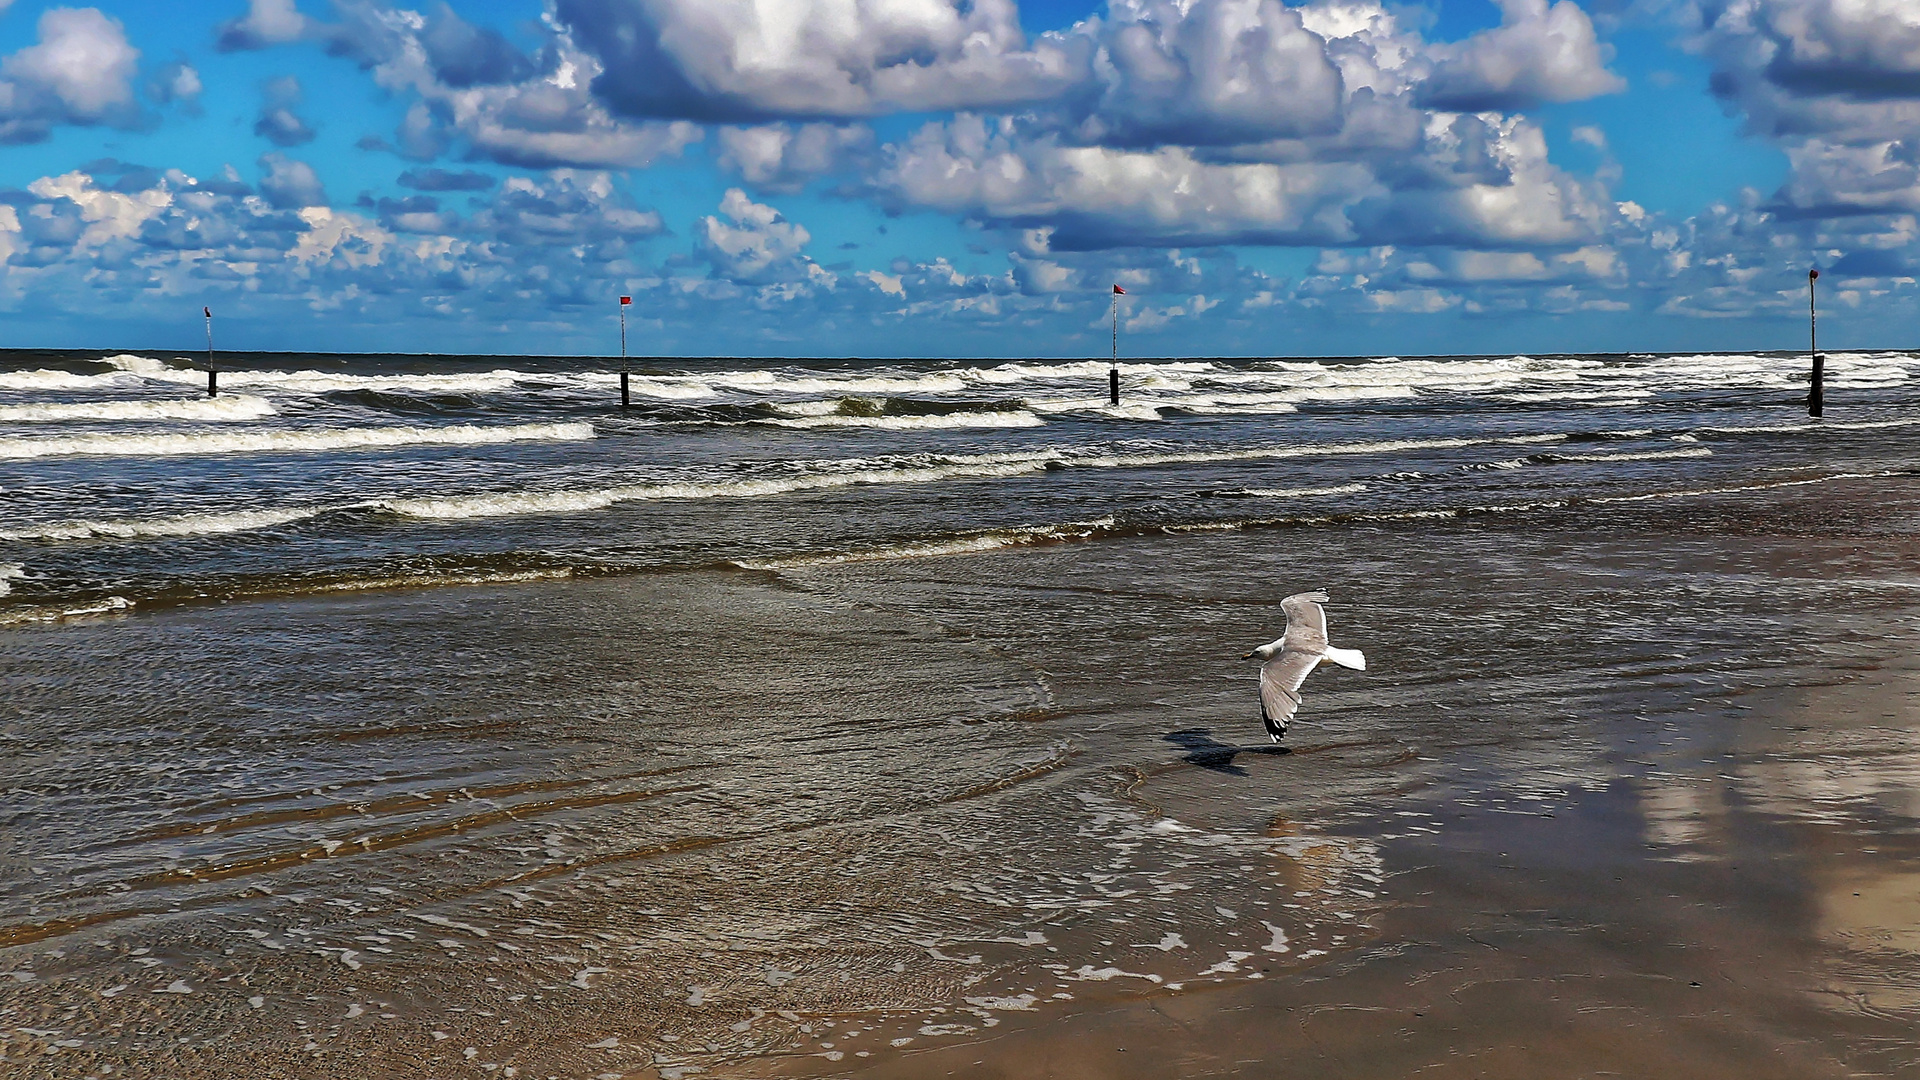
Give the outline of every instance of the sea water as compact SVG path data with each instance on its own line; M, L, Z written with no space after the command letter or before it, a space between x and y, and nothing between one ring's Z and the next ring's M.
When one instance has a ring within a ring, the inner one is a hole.
M1121 406L1106 402L1104 362L636 361L627 410L608 363L550 359L225 355L216 399L189 361L161 354L13 353L0 360L0 790L0 1018L7 1062L36 1075L452 1075L478 1067L515 1075L681 1074L804 1052L827 1064L968 1036L1032 1012L1279 977L1370 941L1388 904L1396 849L1473 814L1547 813L1626 782L1627 764L1733 739L1745 696L1880 662L1905 631L1915 578L1897 552L1861 540L1912 526L1913 354L1831 354L1826 421L1804 417L1804 362L1791 356L1575 356L1123 363ZM1370 671L1315 675L1289 757L1263 752L1247 649L1278 634L1282 595L1325 586L1335 643L1368 651ZM1912 819L1910 746L1837 795L1773 759L1740 792L1752 805L1835 807L1834 829ZM1630 829L1655 859L1694 858L1701 810L1651 787ZM1396 801L1427 788L1460 805Z

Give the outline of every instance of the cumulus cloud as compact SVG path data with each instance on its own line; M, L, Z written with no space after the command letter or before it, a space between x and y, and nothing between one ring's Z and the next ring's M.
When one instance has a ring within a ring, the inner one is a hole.
M1050 250L1212 244L1450 243L1474 246L1576 245L1592 240L1615 212L1602 190L1551 165L1538 127L1520 119L1438 122L1414 148L1423 151L1410 162L1376 166L1360 160L1265 162L1211 162L1180 146L1135 150L1070 145L1053 138L1025 138L1017 124L966 116L928 126L892 152L879 181L890 197L1011 227L1046 227Z
M1344 206L1373 185L1366 168L1352 163L1211 164L1180 147L1133 150L1068 145L1052 138L1024 139L1016 124L964 115L949 123L930 124L894 152L880 180L890 194L908 203L972 215L1001 225L1049 227L1053 249L1209 243L1339 243L1355 239Z
M1370 1L1287 9L1275 0L1117 0L1108 21L1091 20L1068 33L1090 41L1096 55L1084 93L998 119L969 115L931 124L886 150L875 186L892 205L933 207L994 226L1046 230L1051 251L1212 244L1448 244L1474 248L1577 247L1599 238L1615 214L1604 186L1553 166L1538 126L1520 116L1486 110L1495 95L1508 105L1576 97L1617 87L1585 14L1569 0L1556 5L1510 0L1504 25L1453 45L1432 45L1401 26L1392 12ZM1468 112L1439 107L1433 100L1464 95L1469 87L1484 99Z
M575 45L566 29L550 22L537 55L523 53L496 31L469 24L443 3L429 17L376 0L356 0L336 6L337 21L323 22L303 16L286 0L253 0L247 16L224 27L219 44L226 49L253 49L304 41L317 44L368 69L378 85L411 101L396 136L395 149L414 160L428 161L461 149L471 157L525 168L578 167L638 168L677 154L704 135L697 125L685 122L635 122L616 117L588 88L601 71L600 60Z
M813 180L862 165L871 154L875 140L871 129L863 125L812 124L775 124L750 127L723 127L718 130L719 166L737 174L754 189L766 192L796 192Z
M540 177L513 177L488 197L471 200L472 213L462 218L426 195L369 202L364 211L323 206L317 193L298 191L310 176L301 165L274 154L264 161L268 174L258 195L230 168L208 179L103 160L61 176L43 178L0 199L0 259L7 263L6 283L13 291L36 290L54 305L92 303L102 290L123 292L129 300L230 291L244 304L297 303L323 309L349 302L381 305L383 317L447 317L490 306L544 312L599 302L605 280L635 272L635 245L664 230L659 214L636 207L607 174L563 170ZM455 305L453 296L477 294Z
M263 104L253 128L255 134L266 138L277 146L288 147L310 142L316 134L294 110L302 98L301 86L296 76L288 75L268 81L262 89Z
M1086 56L1070 42L1052 35L1029 44L1020 28L1014 0L896 0L883 4L855 4L840 0L791 0L776 4L742 0L555 0L554 10L576 40L601 63L593 89L620 114L634 117L744 123L778 119L860 118L894 110L934 110L1009 106L1050 97L1082 79Z
M617 188L608 172L559 169L542 178L508 177L487 207L473 216L469 229L508 245L526 247L621 244L658 235L666 228L659 212L641 208Z
M262 156L258 163L267 172L260 182L260 191L272 206L281 209L298 209L314 206L326 206L328 201L321 182L315 170L307 163L289 158L276 151Z
M1695 4L1701 30L1690 42L1714 64L1711 88L1730 106L1745 115L1749 130L1779 142L1792 162L1791 176L1776 196L1775 209L1788 218L1816 218L1920 211L1920 179L1914 168L1920 146L1920 8L1894 0L1742 0L1738 3Z
M196 110L203 86L197 69L184 59L177 59L156 70L147 83L147 95L158 104L178 103L188 107L190 111Z
M494 29L476 27L459 18L446 3L441 2L419 36L419 41L431 68L440 82L455 89L464 89L478 85L508 84L523 81L535 73L535 64Z
M1092 69L1097 95L1077 134L1082 140L1129 146L1230 144L1335 132L1341 125L1345 93L1342 72L1329 54L1325 38L1307 28L1301 11L1270 0L1115 0L1111 22L1083 27L1081 34L1097 42L1098 58Z
M140 53L128 43L122 24L93 8L73 9L58 8L46 11L38 21L38 42L0 60L0 143L23 143L44 140L54 126L106 124L129 127L139 120L132 86Z
M787 220L773 207L753 202L740 188L727 190L719 206L722 216L701 217L696 232L700 252L710 261L716 275L741 284L763 284L806 280L812 264L801 253L811 238L805 227Z
M310 32L313 22L298 11L293 0L250 0L247 15L223 24L217 32L216 47L223 51L256 49L300 40Z
M1600 44L1588 15L1571 0L1562 0L1549 6L1548 0L1499 0L1503 14L1502 26L1473 36L1458 45L1434 46L1435 65L1431 77L1422 84L1419 98L1431 107L1461 111L1512 110L1543 102L1575 101L1624 90L1626 83L1605 68L1609 52Z

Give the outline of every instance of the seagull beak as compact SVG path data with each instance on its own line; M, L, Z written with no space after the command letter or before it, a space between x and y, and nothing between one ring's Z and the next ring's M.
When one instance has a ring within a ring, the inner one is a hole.
M1250 659L1255 657L1255 652L1250 651L1242 655L1242 659Z

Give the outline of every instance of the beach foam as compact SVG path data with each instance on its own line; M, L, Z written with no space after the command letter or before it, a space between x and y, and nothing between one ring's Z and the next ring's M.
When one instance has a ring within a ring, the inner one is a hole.
M37 369L24 371L0 372L0 391L79 390L106 388L115 385L117 377L105 375L86 375L51 369Z
M732 560L732 564L744 569L767 570L982 553L999 549L1090 538L1115 528L1115 518L1109 517L1093 521L986 531L976 533L887 544L851 551L814 554L767 560Z
M77 402L37 402L15 405L0 405L0 422L151 421L175 419L205 421L247 421L274 415L278 412L265 398L247 395L232 395L223 397L155 400L130 399Z
M1042 418L1026 411L961 412L939 414L895 415L872 416L836 414L763 419L750 422L799 429L836 428L869 428L895 431L979 428L1021 428L1042 426L1045 422Z
M414 445L479 445L526 441L582 440L594 437L591 423L541 423L497 426L461 425L441 427L391 427L282 429L241 433L194 433L0 438L0 459L24 459L66 455L151 456L302 452L391 448Z
M58 541L101 538L122 539L204 536L267 528L308 519L325 512L325 508L287 508L281 509L182 515L144 519L94 520L78 519L57 521L36 525L0 529L0 541Z

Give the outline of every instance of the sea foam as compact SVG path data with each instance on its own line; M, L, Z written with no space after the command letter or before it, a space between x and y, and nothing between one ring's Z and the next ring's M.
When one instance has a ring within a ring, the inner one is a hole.
M270 430L239 433L180 433L137 435L90 435L0 438L0 459L21 459L68 455L141 456L166 456L244 453L306 452L355 449L376 449L435 444L468 445L534 441L582 440L594 437L591 423L540 423L496 426L462 425L439 427L344 427Z
M103 520L71 519L0 530L0 541L60 541L90 539L124 539L182 537L214 535L272 527L308 519L327 511L325 507L294 507L290 508L179 515L141 519L111 519Z
M16 405L0 405L0 422L149 421L176 419L203 421L247 421L274 415L278 412L265 398L247 395L230 395L225 397L156 400L148 399L105 400L78 402L34 402Z

